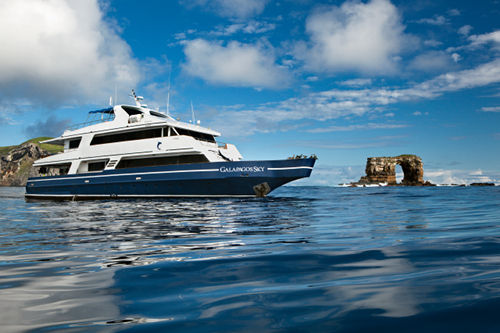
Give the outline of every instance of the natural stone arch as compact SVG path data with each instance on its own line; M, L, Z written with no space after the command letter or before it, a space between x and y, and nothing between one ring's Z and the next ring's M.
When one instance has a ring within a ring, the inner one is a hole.
M365 170L366 175L360 179L359 184L387 183L389 185L396 185L396 165L400 165L403 171L404 176L401 185L408 185L412 186L425 184L423 177L424 174L423 169L423 163L421 158L415 155L402 155L394 157L372 157L368 158Z
M413 155L401 155L396 158L396 164L400 165L403 171L404 176L402 182L403 185L418 185L424 183L423 172L423 163L420 157Z

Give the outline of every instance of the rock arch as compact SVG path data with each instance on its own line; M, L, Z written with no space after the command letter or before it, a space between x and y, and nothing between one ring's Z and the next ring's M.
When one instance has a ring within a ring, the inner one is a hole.
M366 176L361 177L359 183L362 184L387 183L389 185L396 185L396 165L400 165L403 171L404 175L401 185L416 186L428 184L424 180L423 162L421 158L415 155L400 155L395 157L372 157L368 158L365 170Z

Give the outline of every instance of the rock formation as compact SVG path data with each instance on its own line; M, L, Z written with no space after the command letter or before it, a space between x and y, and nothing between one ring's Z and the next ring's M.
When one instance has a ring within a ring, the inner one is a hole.
M424 182L423 175L424 175L422 159L415 155L401 155L394 157L371 157L367 159L366 170L365 168L366 176L361 177L361 178L357 184L361 185L366 184L373 184L386 183L389 185L397 185L396 178L396 165L401 165L404 175L404 177L400 185L413 186L433 185L428 182Z
M5 155L0 157L0 186L24 186L30 173L31 167L34 161L40 158L47 156L48 152L42 149L36 144L28 142L14 148Z

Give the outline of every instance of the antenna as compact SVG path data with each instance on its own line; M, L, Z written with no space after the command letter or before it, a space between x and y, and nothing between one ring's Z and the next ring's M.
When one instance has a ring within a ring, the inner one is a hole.
M136 105L136 106L141 107L143 106L146 107L146 105L141 105L140 101L144 99L143 98L142 96L137 96L133 88L132 90L132 95L130 95L134 98Z
M171 83L170 85L171 74L171 70L169 73L168 87L167 100L167 110L166 112L167 116L170 116L169 111L170 95L170 91Z
M109 101L109 106L113 106L113 98L114 97L110 96Z
M167 96L167 110L166 112L167 116L170 116L169 111L170 94L170 84L169 84Z
M114 100L115 103L118 104L117 101L117 87L115 83L114 92L115 92L114 97L115 97Z
M195 122L195 115L193 107L193 104L191 100L191 105L192 119L193 125Z

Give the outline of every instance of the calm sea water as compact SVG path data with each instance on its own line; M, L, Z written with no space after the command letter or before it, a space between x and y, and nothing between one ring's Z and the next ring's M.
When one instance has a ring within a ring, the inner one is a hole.
M69 202L25 202L23 188L0 188L0 328L1 332L22 331L89 331L272 332L276 331L313 332L500 332L500 188L362 188L282 187L266 199L172 200L132 200Z

